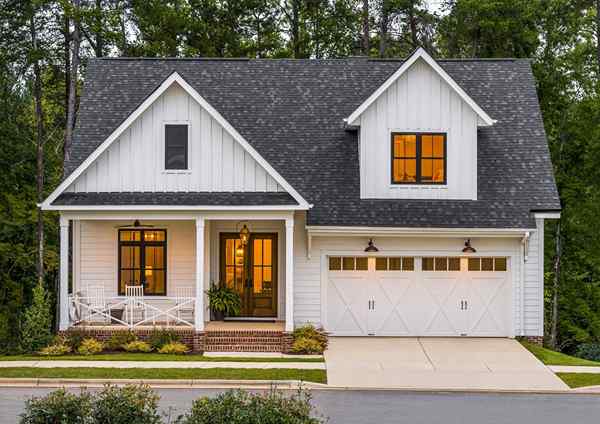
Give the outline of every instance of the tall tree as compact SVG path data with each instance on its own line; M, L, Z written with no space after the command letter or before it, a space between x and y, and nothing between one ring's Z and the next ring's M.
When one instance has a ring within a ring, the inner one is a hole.
M67 112L67 118L65 126L65 131L63 153L65 162L69 161L69 154L71 146L75 121L76 105L77 87L80 58L81 17L80 4L80 0L72 0L71 6L72 20L74 24L74 28L72 32L68 37L71 42L70 51L70 69L67 70L69 76L67 78L69 83L67 91L68 95L66 108Z
M369 10L369 0L363 0L362 5L362 51L363 55L368 56L370 51L370 28L369 21L370 17Z

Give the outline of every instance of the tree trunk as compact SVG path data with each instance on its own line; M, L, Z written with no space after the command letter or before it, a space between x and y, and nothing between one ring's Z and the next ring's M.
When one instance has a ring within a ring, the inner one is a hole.
M596 49L596 55L598 70L598 78L596 79L600 80L600 0L596 0L595 4L596 6L596 40L597 44Z
M38 204L43 201L44 175L44 130L42 100L42 79L39 61L39 56L37 35L35 18L37 10L33 9L30 21L30 30L33 54L34 85L33 89L34 93L36 133L36 191ZM37 250L36 267L38 284L43 286L44 280L44 222L41 208L38 206L37 211L37 232L36 236Z
M71 37L72 41L71 58L71 67L70 76L69 95L67 105L67 121L65 127L64 150L64 162L67 163L69 159L75 120L76 96L77 90L78 70L80 59L79 55L81 30L80 27L81 23L79 13L80 0L73 0L73 4L75 12L74 25L74 29Z
M389 19L389 11L387 3L387 0L381 0L380 30L379 57L384 58L387 46L387 42Z
M293 53L293 57L297 59L301 58L300 57L300 51L299 28L299 0L292 0L292 5L291 28L291 33Z
M562 248L561 243L561 224L559 219L557 226L555 237L555 254L553 267L554 273L553 283L552 304L551 326L549 343L551 348L556 349L557 345L557 334L558 312L559 287L560 283L561 259Z
M419 46L418 36L417 31L416 18L415 13L414 6L412 3L409 7L408 14L409 25L410 29L411 37L412 48L415 49Z
M96 57L103 57L104 47L104 40L102 30L103 21L102 16L102 0L96 0L95 6L97 15L96 18L96 25L97 29L95 35L95 53Z
M63 30L64 40L64 62L65 84L65 96L64 100L65 108L65 126L69 119L68 114L68 104L70 95L71 63L71 58L70 45L71 41L70 30L70 19L67 13L64 13L64 26ZM66 154L65 149L65 145L63 145L63 160Z
M369 32L369 4L368 0L363 0L362 17L362 33L363 31L362 38L362 51L363 55L368 56L370 48Z

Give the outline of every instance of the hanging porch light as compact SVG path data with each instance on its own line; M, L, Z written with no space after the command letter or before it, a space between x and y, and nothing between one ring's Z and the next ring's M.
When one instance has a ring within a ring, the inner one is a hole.
M472 253L476 253L476 249L471 246L470 238L465 241L464 247L462 250L462 252L468 254Z

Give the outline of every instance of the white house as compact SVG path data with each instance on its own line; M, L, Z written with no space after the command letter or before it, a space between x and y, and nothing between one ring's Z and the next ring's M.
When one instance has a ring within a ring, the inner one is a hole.
M281 337L303 323L312 322L334 335L528 337L538 340L543 334L543 260L544 220L559 218L560 208L530 64L527 60L497 59L436 60L421 48L404 60L339 59L331 60L193 59L95 59L88 66L75 135L63 182L43 203L43 209L60 211L61 245L60 328L82 326L100 332L120 328L144 329L159 324L192 332L201 350L244 350L243 337L229 345L219 337L243 335ZM205 293L212 281L236 290L242 299L241 314L225 323L214 323ZM274 344L262 350L280 350L282 344Z

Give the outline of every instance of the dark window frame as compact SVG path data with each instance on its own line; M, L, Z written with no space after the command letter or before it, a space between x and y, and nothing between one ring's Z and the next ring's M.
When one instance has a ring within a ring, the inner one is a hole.
M392 185L447 185L447 133L435 132L392 132L390 139L391 150L390 173L390 181ZM394 160L399 159L408 159L412 160L413 158L408 158L401 156L396 157L394 149L394 137L397 135L414 135L416 139L416 156L414 159L416 160L416 181L394 181ZM421 168L421 159L443 160L444 166L444 180L439 182L429 181L422 181ZM422 157L422 145L421 140L422 136L443 136L443 157Z
M121 249L124 246L134 246L140 248L140 282L144 287L144 295L149 296L167 296L168 274L167 238L167 230L160 228L124 228L118 230L118 269L117 290L119 296L125 296L125 288L121 289L121 270L135 270L138 268L122 268ZM164 268L155 268L155 270L164 272L164 293L146 293L144 269L145 270L145 246L156 246L163 247L164 253ZM164 241L146 241L144 235L145 231L159 231L164 233ZM135 241L131 240L125 241L121 241L121 232L125 232L128 231L140 231L140 241Z
M164 143L164 164L163 164L165 172L185 172L190 171L191 167L190 166L189 149L190 151L190 126L189 122L165 122L163 126ZM167 128L172 126L182 126L186 127L186 137L185 150L184 155L185 167L181 168L168 168L168 152L169 150L167 142Z

